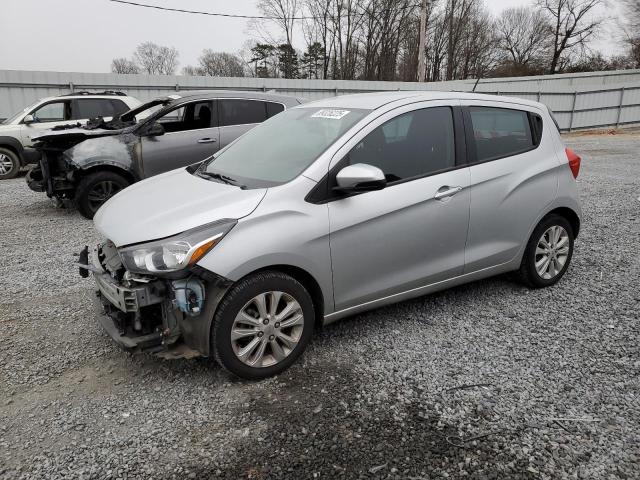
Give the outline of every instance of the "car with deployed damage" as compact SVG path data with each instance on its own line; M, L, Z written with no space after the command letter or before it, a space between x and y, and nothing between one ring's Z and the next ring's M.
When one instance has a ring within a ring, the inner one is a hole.
M28 106L0 123L0 180L12 178L16 176L22 168L38 162L40 155L33 147L33 137L39 135L46 130L63 125L72 125L83 124L92 118L101 117L109 120L118 115L138 106L141 102L135 98L118 91L109 91L97 92L79 91L55 97L43 98Z
M318 327L370 309L499 274L514 271L529 288L550 287L560 280L568 269L580 227L581 212L576 183L581 159L564 145L550 111L543 104L523 99L453 92L386 92L335 97L295 107L261 124L202 164L170 171L134 185L110 199L95 215L94 225L105 241L81 251L79 272L86 277L91 272L97 285L103 327L121 347L134 352L146 351L169 357L213 356L226 370L246 379L259 379L282 372L302 354Z
M202 161L230 143L256 125L288 108L301 104L303 100L294 97L269 93L208 90L204 91L179 92L152 100L120 115L110 121L99 119L80 128L60 128L46 132L35 138L36 146L42 153L40 164L28 173L26 180L30 188L61 200L72 200L83 216L90 219L103 203L118 192L135 182L176 168Z

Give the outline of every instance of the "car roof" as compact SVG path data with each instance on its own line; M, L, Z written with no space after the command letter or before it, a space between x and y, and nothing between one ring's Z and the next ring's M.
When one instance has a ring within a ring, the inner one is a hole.
M223 98L232 98L251 99L271 101L282 103L289 107L302 104L305 100L297 98L293 96L281 95L274 93L265 92L247 91L219 90L200 90L196 91L179 91L173 92L165 97L176 101Z
M418 101L443 100L464 100L507 101L524 105L535 106L540 107L539 103L521 98L509 97L465 92L447 91L384 91L379 92L352 94L326 98L305 104L304 107L344 108L363 109L374 110L394 102L401 103L412 103Z

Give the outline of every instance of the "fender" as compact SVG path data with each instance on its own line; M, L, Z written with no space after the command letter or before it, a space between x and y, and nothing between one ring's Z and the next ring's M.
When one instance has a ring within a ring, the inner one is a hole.
M127 172L137 181L142 180L142 172L140 171L139 152L139 144L136 137L128 135L119 135L115 136L100 137L86 140L65 151L64 155L70 165L81 171L102 167L118 168Z

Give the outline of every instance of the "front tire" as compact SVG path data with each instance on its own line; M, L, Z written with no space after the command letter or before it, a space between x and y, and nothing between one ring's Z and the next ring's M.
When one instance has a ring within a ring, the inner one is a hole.
M211 331L211 343L217 362L229 372L239 377L250 380L263 379L283 372L297 360L306 348L313 333L315 313L312 299L304 286L292 277L281 272L273 271L250 275L231 288L217 308Z
M10 179L16 177L20 171L21 167L21 163L19 157L12 151L4 148L0 148L0 180Z
M570 223L564 217L552 214L542 219L531 235L526 248L519 271L519 276L522 282L533 288L541 288L550 286L558 282L568 269L573 254L574 244L574 234Z
M110 171L99 171L87 175L81 179L77 187L74 201L79 212L87 219L92 219L99 208L110 198L123 189L130 185L129 181L121 175Z

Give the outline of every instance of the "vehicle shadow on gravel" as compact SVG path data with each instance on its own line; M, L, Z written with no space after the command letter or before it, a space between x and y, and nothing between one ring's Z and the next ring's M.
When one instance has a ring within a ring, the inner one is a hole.
M398 478L433 478L459 464L472 471L471 462L483 461L483 468L468 478L492 478L491 471L493 462L510 463L516 471L526 471L526 463L513 457L506 442L478 439L459 439L457 426L443 421L434 404L416 400L400 405L372 402L357 392L364 388L358 376L348 366L331 364L307 367L293 375L283 375L273 386L278 394L267 401L263 392L254 392L238 411L236 418L245 418L238 427L247 433L236 442L233 456L213 466L187 465L188 470L195 473L197 478L249 478L253 479L290 478L366 478L375 477Z
M327 358L326 352L347 349L355 343L366 325L365 335L377 335L379 329L388 328L391 319L395 328L402 328L403 320L397 315L398 305L410 310L425 309L425 303L430 304L426 314L438 318L449 302L466 303L466 297L477 296L480 290L497 288L502 291L522 288L504 276L474 283L358 315L325 328L299 363L275 379L254 383L243 382L248 401L238 406L233 418L241 419L236 428L246 431L235 443L233 457L210 467L191 463L187 468L199 478L330 478L338 477L355 478L385 477L392 478L432 478L457 467L472 473L469 478L499 478L502 465L509 464L512 472L525 472L528 464L514 455L509 440L521 432L501 431L499 439L491 438L490 423L481 418L477 421L487 428L488 434L460 438L459 425L443 420L441 403L433 401L433 392L425 393L418 381L399 377L403 373L389 367L389 381L376 392L375 382L358 372L357 364L346 363L342 358ZM422 325L428 338L431 323ZM417 393L408 397L404 392L407 388ZM358 362L367 362L367 358L360 356Z

